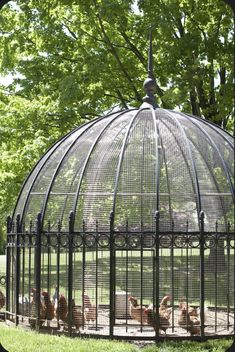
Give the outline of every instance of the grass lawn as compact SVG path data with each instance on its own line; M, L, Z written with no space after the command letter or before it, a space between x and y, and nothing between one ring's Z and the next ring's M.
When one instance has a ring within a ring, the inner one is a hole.
M8 352L39 352L43 351L50 352L127 352L141 352L139 351L148 352L223 352L231 346L233 340L211 340L203 343L193 342L171 342L156 344L151 344L147 345L143 348L141 348L132 343L111 341L99 339L100 340L74 338L74 339L62 336L60 337L35 333L37 332L25 331L19 328L7 327L4 323L0 323L0 342Z

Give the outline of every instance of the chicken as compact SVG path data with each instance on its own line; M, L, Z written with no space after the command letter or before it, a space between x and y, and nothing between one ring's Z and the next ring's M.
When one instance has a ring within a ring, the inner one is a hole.
M2 309L4 307L5 303L5 296L1 290L0 291L0 309Z
M168 319L168 321L171 315L172 309L173 308L168 307L167 303L168 303L169 300L170 302L170 297L171 296L167 295L163 297L160 303L159 308L159 315Z
M44 291L43 293L42 291L42 296L44 297L45 313L45 319L48 321L52 320L54 318L55 314L54 309L54 305L51 300L49 294L49 293Z
M178 320L178 324L184 329L189 332L191 336L200 334L200 321L198 317L194 315L193 315L190 316L187 305L183 302L184 303L180 303L180 314ZM192 310L191 309L191 313L192 315Z
M192 306L188 306L188 313L190 317L194 317L199 318L200 316L200 308L197 308ZM208 313L208 307L205 307L204 310L204 322L206 322ZM187 303L185 302L181 302L180 304L180 308L185 305L187 308Z
M36 289L34 288L32 289L31 290L31 299L29 307L30 307L30 311L29 314L32 319L29 318L29 323L31 326L31 327L35 328L36 323L37 311L36 293ZM45 307L44 302L41 301L43 300L40 300L39 305L39 311L40 327L42 324L42 320L46 319L45 318Z
M75 305L75 301L73 298L71 303L72 311L72 326L73 324L78 331L81 325L82 327L83 321L83 316L81 310L77 309Z
M20 295L19 296L19 314L22 315L28 315L29 313L29 301L27 297Z
M144 312L147 318L147 324L153 326L153 327L156 332L157 328L157 321L156 312L154 312L154 310L152 306L147 307L149 308L145 308ZM159 328L160 332L161 330L165 332L166 334L166 330L169 328L170 324L169 320L170 316L171 315L166 316L166 312L159 314Z
M132 319L136 320L141 324L146 324L147 322L147 316L148 315L144 314L145 308L145 306L142 306L138 304L137 298L131 296L127 299L130 301L130 315Z
M66 321L68 312L68 307L67 302L64 295L60 293L57 304L55 306L55 315L57 319L58 320L62 320L64 322Z
M97 316L97 310L95 305L91 303L91 301L87 293L84 293L84 316L86 321L90 322L90 321L94 322L96 320Z

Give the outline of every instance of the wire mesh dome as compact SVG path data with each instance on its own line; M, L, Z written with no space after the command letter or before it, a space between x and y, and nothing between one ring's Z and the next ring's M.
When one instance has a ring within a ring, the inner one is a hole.
M55 228L59 218L63 230L68 230L69 211L74 210L75 231L81 231L84 220L88 230L94 230L98 220L100 229L109 230L109 213L114 212L114 229L120 229L128 221L131 230L154 230L154 214L157 209L160 213L160 227L161 231L185 230L186 223L190 231L199 231L199 214L202 209L205 214L205 230L214 232L215 222L218 221L218 230L225 231L232 213L233 199L233 172L234 168L233 147L233 139L228 133L202 119L180 113L159 108L155 110L150 108L134 109L109 115L91 122L77 129L63 138L48 151L32 171L23 188L16 207L15 214L21 213L26 229L41 211L44 227L50 221L51 229Z
M8 217L7 232L6 319L38 330L61 331L70 335L99 336L143 340L156 340L169 338L202 339L234 335L234 209L234 179L233 139L229 134L217 126L197 117L157 107L153 99L154 85L150 59L149 64L149 77L145 82L146 96L141 107L113 113L89 122L68 134L54 145L36 165L22 187L12 219Z

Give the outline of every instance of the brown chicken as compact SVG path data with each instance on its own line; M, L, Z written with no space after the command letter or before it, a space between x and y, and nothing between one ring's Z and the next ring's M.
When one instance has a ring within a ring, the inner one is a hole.
M55 316L54 305L51 301L49 293L44 291L43 293L42 291L42 296L44 297L45 313L45 319L48 321L52 320L54 317Z
M171 296L167 295L163 297L160 303L159 308L159 315L168 319L169 320L171 315L172 309L173 308L168 307L168 301L170 301L170 297Z
M147 324L153 326L153 327L156 332L157 328L157 321L156 312L154 312L154 310L152 306L150 306L144 310L144 312L147 318ZM161 330L165 332L165 334L167 329L168 329L170 325L169 318L170 318L170 314L166 315L168 314L165 312L161 312L161 315L159 312L159 328L160 332Z
M148 315L144 314L145 308L145 306L142 306L138 304L137 298L131 296L127 299L130 301L130 315L132 319L136 320L141 324L146 324L147 322L147 316Z
M34 288L32 289L31 290L31 295L30 306L29 304L30 309L29 314L32 319L29 318L29 323L31 327L35 328L36 324L37 311L36 294L36 289ZM45 319L45 306L41 299L40 301L39 304L40 315L39 316L40 321L39 325L41 326L43 322L41 321Z
M5 297L2 291L0 289L0 309L2 309L4 307L5 303Z
M62 294L60 294L58 300L58 301L55 306L55 315L57 319L58 320L62 320L64 322L66 321L68 312L68 307L66 299L64 295Z
M75 301L73 298L71 303L72 309L72 325L74 325L77 331L78 330L79 330L83 323L83 318L82 313L77 307L76 309Z
M178 324L184 329L189 332L191 336L200 334L200 320L195 315L191 315L190 317L189 311L187 306L188 305L183 302L182 304L181 302L179 306L180 310L180 314L178 320ZM191 312L192 314L192 309Z
M199 316L199 312L198 308L196 308L192 306L190 306L188 305L188 313L190 316L197 317ZM181 303L179 305L180 309L184 306L186 306L187 308L187 302L180 302Z
M91 302L90 298L87 293L84 293L84 317L86 321L90 322L90 321L94 322L96 320L97 316L97 310L95 305Z

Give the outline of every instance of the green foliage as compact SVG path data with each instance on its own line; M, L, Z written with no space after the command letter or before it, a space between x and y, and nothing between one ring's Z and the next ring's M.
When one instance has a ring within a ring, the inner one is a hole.
M140 106L143 94L141 86L146 74L149 23L153 25L155 72L158 85L157 92L159 104L164 107L181 109L209 119L232 131L233 91L232 87L233 39L233 18L231 9L221 0L189 0L159 1L141 0L137 1L139 8L137 12L133 0L84 0L75 2L70 0L53 1L17 0L7 4L0 11L0 76L13 75L13 82L6 87L0 85L0 227L4 229L6 216L11 213L22 183L31 168L48 147L60 137L78 125L114 107Z

